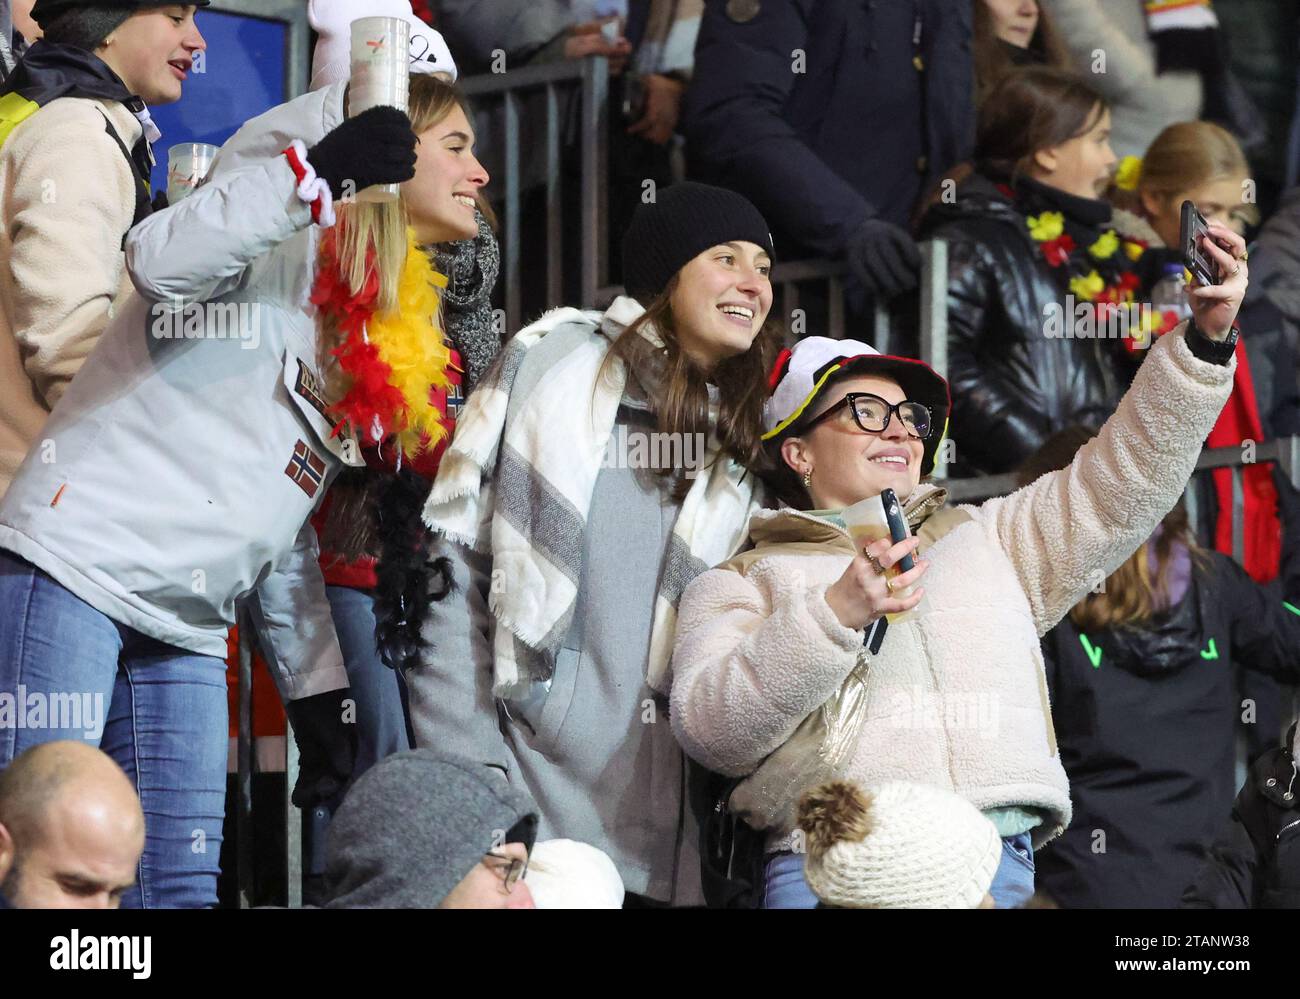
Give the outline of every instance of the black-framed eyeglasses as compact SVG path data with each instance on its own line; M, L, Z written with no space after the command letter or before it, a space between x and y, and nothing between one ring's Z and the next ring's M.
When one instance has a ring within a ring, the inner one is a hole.
M880 433L885 431L890 420L896 413L909 436L919 439L926 439L931 431L931 412L927 406L907 399L894 405L878 396L869 393L851 392L829 409L808 423L805 429L809 430L838 412L843 406L849 408L858 427L865 432Z
M521 859L509 857L489 851L485 856L498 861L508 861L508 866L502 865L490 865L494 871L500 876L503 882L505 893L510 894L518 882L526 875L528 866L528 858Z

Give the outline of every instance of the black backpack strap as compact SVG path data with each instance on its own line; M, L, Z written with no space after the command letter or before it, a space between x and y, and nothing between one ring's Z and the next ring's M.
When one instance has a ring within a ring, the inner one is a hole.
M151 165L149 161L148 143L142 136L137 144L135 155L129 150L114 128L108 116L100 109L105 121L105 130L118 146L129 165L135 182L136 203L131 228L152 213L152 204L148 178L150 173ZM123 233L123 249L127 234Z

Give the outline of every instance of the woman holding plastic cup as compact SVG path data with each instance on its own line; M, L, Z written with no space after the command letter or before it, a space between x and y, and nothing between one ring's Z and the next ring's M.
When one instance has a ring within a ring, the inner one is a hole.
M727 807L766 835L765 907L812 907L816 902L803 877L802 835L793 822L799 793L827 779L918 781L954 790L990 816L1003 838L1004 856L990 891L999 907L1020 905L1033 893L1032 850L1059 834L1071 818L1069 791L1053 735L1039 637L1140 545L1181 495L1205 439L1232 387L1236 314L1247 284L1243 241L1228 229L1212 226L1225 283L1191 291L1193 319L1157 342L1113 416L1068 467L979 506L944 507L945 490L921 479L933 466L950 407L947 385L920 362L881 356L866 344L809 337L777 364L764 422L775 484L792 506L757 513L751 522L752 550L694 579L680 600L670 718L687 753L716 773L740 778ZM858 549L845 525L854 505L873 503L885 487L895 491L915 535L897 544L887 537ZM863 649L868 628L882 615L894 616L875 655ZM908 554L919 557L913 569L898 574L897 565Z
M325 594L310 517L342 465L361 466L365 445L383 443L413 461L448 437L443 414L430 389L449 385L451 356L439 322L439 277L424 246L477 234L474 194L488 179L472 152L473 132L459 91L430 72L410 79L408 112L381 106L344 118L344 81L281 106L247 124L223 149L205 185L131 231L126 260L136 290L51 416L45 433L58 460L24 462L0 508L0 604L30 609L0 618L0 690L103 693L109 719L103 745L139 783L149 824L141 885L126 898L127 905L198 906L214 904L226 774L226 639L238 602L246 605L271 653L301 751L301 773L293 798L303 808L334 796L352 767L352 715L344 701L348 680ZM399 201L352 204L350 193L390 182L402 185ZM70 736L53 728L23 735L27 743ZM205 850L191 850L196 827L204 833ZM0 740L0 765L16 750ZM141 496L142 481L161 502Z

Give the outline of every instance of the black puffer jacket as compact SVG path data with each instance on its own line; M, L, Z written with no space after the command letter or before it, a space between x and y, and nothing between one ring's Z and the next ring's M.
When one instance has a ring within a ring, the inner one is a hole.
M1035 452L1052 434L1073 423L1100 426L1115 408L1123 391L1116 357L1122 346L1115 340L1049 338L1043 331L1049 305L1065 306L1065 280L1047 264L1027 228L1025 216L991 179L975 173L958 188L956 203L932 206L921 223L920 238L941 238L948 243L949 376L954 403L950 433L956 445L956 460L949 473L958 476L1009 472ZM1060 206L1100 204L1057 194ZM1096 225L1092 239L1110 226Z
M1296 758L1296 725L1292 725L1284 745L1260 757L1254 764L1232 810L1231 820L1212 846L1209 857L1181 902L1184 908L1277 908L1300 909L1300 763Z
M1080 632L1068 617L1044 637L1043 646L1053 716L1062 762L1070 778L1073 819L1065 834L1035 855L1038 886L1065 908L1175 908L1228 813L1234 792L1235 726L1241 711L1233 667L1238 662L1294 682L1300 674L1300 617L1286 608L1279 588L1258 586L1230 557L1211 552L1209 568L1194 571L1183 599L1146 628Z

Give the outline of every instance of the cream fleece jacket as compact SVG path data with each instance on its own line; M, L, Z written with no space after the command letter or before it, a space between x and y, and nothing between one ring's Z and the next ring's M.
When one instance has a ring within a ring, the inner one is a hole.
M943 534L930 550L924 600L909 617L892 622L879 655L872 657L863 649L863 633L842 626L825 600L826 588L840 577L855 553L848 534L833 525L790 509L760 512L750 522L755 551L695 578L680 602L670 714L673 729L688 754L719 774L754 775L737 789L731 801L743 812L781 816L767 827L776 838L792 831L794 805L803 787L786 787L762 766L809 715L829 700L852 675L865 683L865 715L854 742L837 762L810 761L812 779L842 778L869 784L890 780L918 781L956 791L981 810L1010 806L1037 808L1046 818L1032 833L1036 846L1058 834L1071 819L1068 785L1052 727L1039 638L1138 547L1180 496L1213 423L1231 391L1234 366L1209 364L1192 355L1180 329L1157 341L1115 413L1069 467L980 506L961 507L971 518Z
M106 132L105 113L129 150L140 138L142 126L122 103L81 98L58 98L18 125L0 149L0 311L0 497L7 489L16 468L37 439L49 413L98 340L114 311L131 287L124 268L123 239L134 217L136 203L133 173L119 147Z

